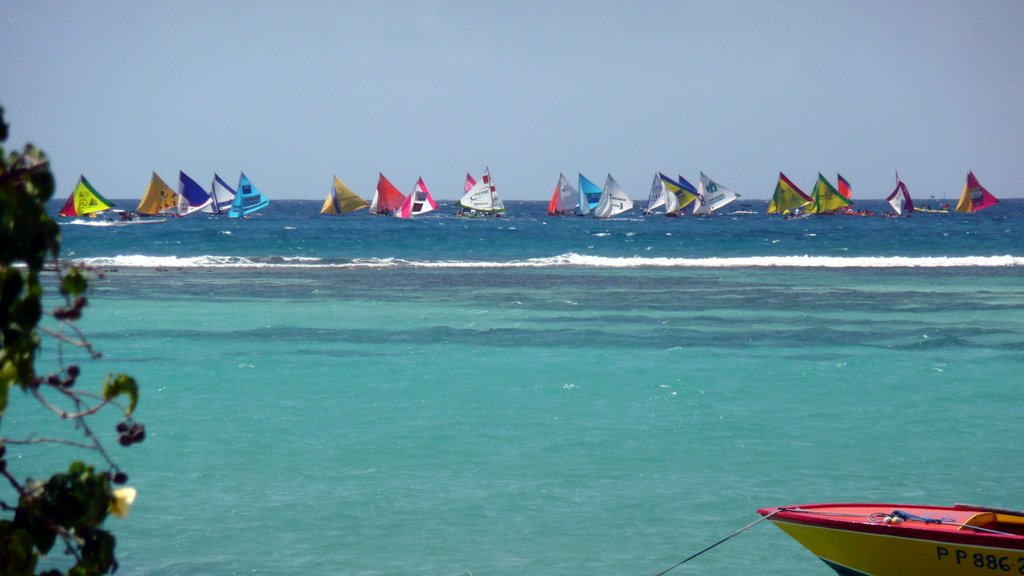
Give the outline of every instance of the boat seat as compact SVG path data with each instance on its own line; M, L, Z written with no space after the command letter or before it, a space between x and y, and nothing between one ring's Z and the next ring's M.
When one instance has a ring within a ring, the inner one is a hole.
M981 512L967 519L960 528L960 530L971 530L971 527L975 527L1018 535L1024 535L1024 516L1009 514L1004 514L993 512Z

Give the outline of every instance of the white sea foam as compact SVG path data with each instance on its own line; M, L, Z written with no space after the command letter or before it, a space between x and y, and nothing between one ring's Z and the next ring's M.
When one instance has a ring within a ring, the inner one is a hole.
M563 267L626 268L753 268L776 267L811 268L943 268L966 267L1013 267L1024 266L1024 257L1009 256L919 257L885 256L869 257L791 256L763 256L715 258L615 257L593 256L568 253L552 257L505 261L419 261L394 258L372 258L343 261L331 261L313 257L289 257L257 258L207 255L190 257L133 255L78 259L77 263L97 267L182 268L387 268L404 267L446 269L540 268Z

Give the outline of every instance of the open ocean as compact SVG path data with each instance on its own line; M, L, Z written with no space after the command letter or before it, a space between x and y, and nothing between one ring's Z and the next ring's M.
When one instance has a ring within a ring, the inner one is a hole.
M100 419L116 459L140 493L129 520L112 520L122 575L654 575L758 518L757 507L837 501L949 504L960 502L1024 509L1024 200L1006 200L979 214L918 214L909 219L822 217L791 220L765 216L766 201L740 202L711 218L620 217L609 220L545 217L546 202L510 202L506 219L453 219L451 205L412 221L366 215L318 216L321 201L274 201L266 211L243 221L201 214L151 225L108 227L63 224L63 256L106 271L93 285L82 327L105 358L83 364L82 386L95 386L109 370L132 373L143 386L137 417L147 426L147 441L126 451L117 446L112 414ZM767 521L669 573L715 575L831 575L832 571ZM67 448L9 448L14 471L47 474L69 459ZM50 418L16 414L30 399L14 393L4 434L54 426ZM883 212L883 201L857 203Z

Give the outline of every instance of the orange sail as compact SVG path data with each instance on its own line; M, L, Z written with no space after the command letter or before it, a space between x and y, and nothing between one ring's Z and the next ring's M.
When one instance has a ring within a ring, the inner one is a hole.
M370 208L370 214L391 214L397 211L403 204L405 196L380 172L378 182L376 189Z

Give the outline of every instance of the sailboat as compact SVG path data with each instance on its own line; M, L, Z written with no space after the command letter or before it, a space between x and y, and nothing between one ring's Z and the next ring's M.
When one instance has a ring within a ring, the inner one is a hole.
M663 174L659 173L665 196L666 216L675 217L679 216L683 214L683 210L697 199L697 189L683 177L680 175L678 181L675 181Z
M479 183L474 183L461 198L459 203L460 209L456 214L462 216L499 216L507 211L497 191L489 172L489 168L486 168ZM467 178L472 178L467 173ZM469 179L465 184L469 185Z
M847 180L837 173L837 184L838 192L844 197L849 200L852 200L852 189Z
M914 205L906 185L901 181L897 172L897 183L895 188L891 194L887 197L887 201L893 209L897 217L905 215L908 217L915 211Z
M321 209L320 214L325 215L335 215L354 211L368 207L369 205L364 199L360 197L349 188L336 176L334 176L332 190L329 192Z
M369 214L380 215L390 215L399 209L402 205L405 199L405 195L400 192L382 173L379 173L378 182L369 209Z
M707 175L702 172L697 192L697 199L694 205L693 215L710 215L737 199L739 195L726 187L708 177Z
M578 205L579 197L579 193L561 172L559 178L553 193L547 209L547 214L551 216L571 215Z
M666 201L666 196L665 189L662 185L661 177L660 173L655 173L650 190L647 203L643 211L643 215L653 214L655 209L665 205Z
M151 216L170 214L176 215L179 200L177 193L159 177L155 171L152 174L150 182L136 210L139 214Z
M395 217L406 219L435 210L437 208L437 204L431 195L422 178L419 178L413 190L404 200L401 205L393 214Z
M592 212L593 218L608 218L632 209L634 203L609 173L606 178L606 182L599 202Z
M806 212L813 214L835 214L848 208L852 203L851 201L840 194L837 189L828 182L820 172L812 193L812 203L807 206Z
M212 201L211 204L204 208L203 212L218 214L228 213L236 195L236 191L227 184L215 173L211 188L210 196Z
M79 180L58 214L65 217L80 216L88 216L91 220L73 220L70 224L79 224L93 226L117 226L133 224L162 223L166 220L162 218L148 219L140 219L137 215L115 208L113 203L100 194L88 181L83 175Z
M69 217L74 216L93 216L98 213L111 209L113 204L99 193L87 180L84 175L80 175L79 181L58 213L61 216Z
M185 216L204 209L212 203L212 199L205 189L182 171L179 171L179 180L177 212L179 216Z
M577 214L583 216L591 214L593 210L598 204L603 193L603 189L591 181L580 173L578 177L579 202L577 208Z
M796 211L813 202L812 198L799 189L799 188L780 171L777 185L767 211L768 214L780 214L789 215L791 212Z
M956 207L956 212L974 213L989 208L999 203L998 199L983 187L972 172L969 172L961 195Z
M239 183L236 191L236 195L228 212L229 218L238 218L246 216L263 209L269 206L269 201L252 183L243 171L240 175Z

